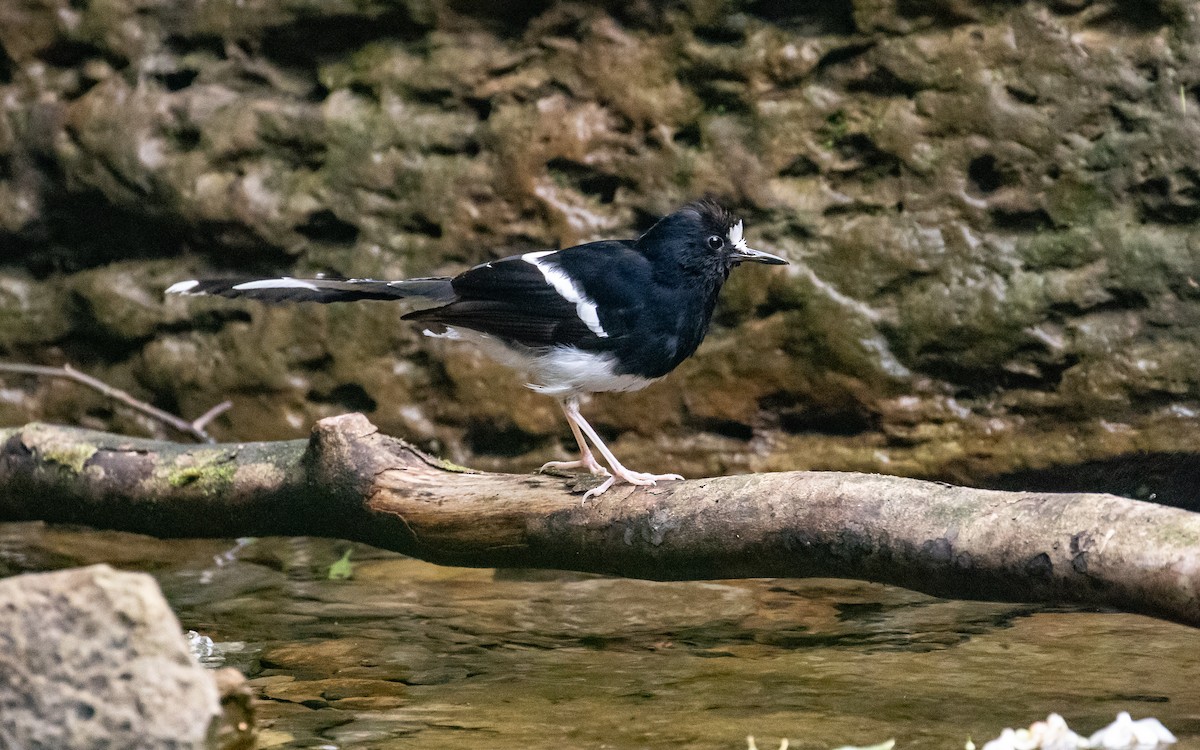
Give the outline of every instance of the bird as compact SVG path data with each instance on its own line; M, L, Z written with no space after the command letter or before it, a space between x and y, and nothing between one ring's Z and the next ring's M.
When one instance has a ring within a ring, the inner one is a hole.
M540 470L584 470L604 480L584 494L583 503L604 493L618 482L643 486L684 478L675 473L655 474L626 469L580 412L583 398L592 393L637 391L667 375L695 352L706 334L719 294L732 269L743 263L786 264L788 260L747 246L743 222L720 203L703 198L661 218L636 239L594 241L557 250L531 251L478 264L457 275L393 280L285 277L264 279L225 278L181 280L165 290L170 295L212 295L272 302L416 301L426 305L401 316L423 326L427 336L471 342L496 361L526 375L528 388L557 399L579 448L578 460L547 462Z

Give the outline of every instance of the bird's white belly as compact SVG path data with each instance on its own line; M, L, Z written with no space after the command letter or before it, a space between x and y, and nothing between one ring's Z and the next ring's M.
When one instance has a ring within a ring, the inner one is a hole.
M547 351L540 351L507 344L493 336L464 328L448 326L443 334L426 330L425 335L441 338L469 341L477 345L487 356L504 365L527 374L531 381L525 385L533 390L549 395L561 396L583 393L640 390L656 380L633 375L615 373L615 357L609 354L588 352L572 347L555 347Z

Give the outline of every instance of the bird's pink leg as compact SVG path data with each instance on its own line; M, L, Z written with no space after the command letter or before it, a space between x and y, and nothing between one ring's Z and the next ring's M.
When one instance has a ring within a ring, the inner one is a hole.
M578 398L569 398L564 402L563 406L569 422L578 427L602 455L608 465L612 475L599 486L588 491L583 498L584 502L607 491L617 480L634 485L654 485L657 481L680 480L684 478L677 474L663 474L659 475L632 471L622 465L596 432L580 414Z
M565 470L582 468L597 476L610 477L609 471L595 459L594 455L584 438L578 425L568 409L566 402L560 402L580 451L580 459L572 461L551 461L544 464L538 471L545 471L550 469Z

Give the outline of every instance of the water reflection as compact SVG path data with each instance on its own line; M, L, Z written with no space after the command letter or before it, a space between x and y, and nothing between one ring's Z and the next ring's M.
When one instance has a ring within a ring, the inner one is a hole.
M260 714L266 721L261 748L502 748L553 747L741 748L750 733L766 748L786 735L794 748L870 744L895 736L899 747L961 748L969 735L979 741L1057 710L1084 733L1108 723L1118 710L1157 716L1181 738L1180 748L1200 747L1200 687L1192 677L1200 666L1195 630L1140 617L1014 605L940 600L899 589L850 581L784 580L660 583L551 572L440 568L361 545L351 546L352 579L330 579L330 567L343 557L349 543L319 539L175 540L29 524L0 525L0 570L7 574L102 562L153 573L186 627L212 638L228 664L246 672L263 701Z

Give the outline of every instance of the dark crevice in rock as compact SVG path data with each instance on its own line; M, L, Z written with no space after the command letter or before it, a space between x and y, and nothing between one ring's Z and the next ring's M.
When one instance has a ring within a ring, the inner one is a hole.
M991 154L984 154L971 160L967 169L967 175L972 185L978 192L986 194L994 191L1010 182L1010 177L1000 170L995 156Z
M16 69L16 64L7 52L2 43L0 43L0 85L12 83L13 75Z
M337 217L331 210L323 209L314 212L309 215L304 223L295 227L295 231L310 240L332 244L351 245L356 242L360 233L358 227Z
M742 79L730 71L715 69L706 65L699 65L680 71L679 78L703 103L705 111L720 114L732 113L743 114L749 113L751 109L744 96L746 85Z
M734 25L725 22L724 24L718 24L697 26L694 30L694 34L699 41L712 45L734 45L742 43L745 38L744 30Z
M403 8L394 8L378 15L320 15L302 16L289 23L267 29L261 37L261 53L282 66L311 70L320 60L353 51L375 41L386 39L405 41L418 41L428 30L420 24Z
M189 125L180 127L171 133L174 143L178 146L181 151L191 151L197 148L201 144L202 138L202 133L198 128Z
M294 164L314 169L318 169L324 166L327 155L328 144L320 139L296 132L286 133L277 133L265 132L260 134L261 141L265 144L271 146L274 150L287 153L292 157Z
M552 0L515 0L497 3L492 0L451 0L448 4L451 9L480 23L499 35L511 38L522 36L530 22L551 8L553 4Z
M855 215L877 216L896 212L895 207L876 204L869 204L859 201L850 201L850 202L833 205L826 208L820 213L824 217L850 216Z
M404 227L407 231L426 236L435 239L442 237L444 233L444 229L441 224L434 221L424 214L416 213L404 222Z
M1019 362L1020 366L1006 369L982 362L975 364L966 361L964 356L973 342L964 342L959 346L945 342L924 346L918 354L916 367L921 373L954 385L959 397L984 397L1003 390L1018 389L1037 391L1052 391L1060 384L1063 374L1073 363L1063 360L1031 362L1027 359ZM1008 357L1016 357L1022 351L1042 350L1031 344L1027 349L1015 348Z
M1148 307L1149 303L1145 295L1137 291L1125 289L1108 289L1109 298L1102 302L1088 305L1081 305L1071 302L1058 302L1050 304L1047 308L1048 315L1051 319L1062 320L1068 320L1087 314L1094 314L1115 311L1140 310Z
M745 8L749 13L792 32L808 36L831 35L847 35L856 33L857 28L854 18L854 3L844 0L832 0L816 2L793 2L789 0L754 0Z
M331 404L343 407L352 412L369 413L374 412L378 406L376 400L372 398L362 385L355 383L342 383L326 393L311 391L306 395L308 400L316 403Z
M850 437L874 431L877 426L874 415L857 411L826 407L819 405L813 405L806 408L800 408L780 411L778 415L780 429L789 434L815 434L845 437Z
M248 85L249 88L260 88L266 90L270 90L274 88L274 82L266 75L260 71L242 68L237 71L237 76L238 80Z
M858 178L868 181L876 178L888 176L898 176L900 172L900 158L879 148L869 136L861 133L849 133L836 138L834 142L835 149L844 160L854 162L854 166L843 172L853 174Z
M164 334L175 334L192 332L213 333L219 332L232 323L246 323L252 320L251 314L245 310L234 308L215 308L204 310L195 310L187 320L158 325L157 331Z
M311 87L302 99L306 102L312 104L319 104L325 101L332 91L319 81L314 80Z
M1130 31L1142 33L1153 32L1171 24L1171 20L1164 12L1165 3L1147 2L1143 0L1114 0L1103 5L1106 10L1091 17L1087 25L1091 27L1111 27L1118 31Z
M734 420L714 418L694 418L690 421L694 429L745 442L751 440L754 436L754 430L752 426Z
M462 100L464 104L474 112L480 121L486 122L490 118L493 108L493 104L490 99L479 97L467 97Z
M21 262L36 278L44 278L56 272L70 273L101 265L119 259L165 257L176 257L185 243L187 232L183 226L173 221L113 204L98 192L70 193L50 189L44 197L43 220L27 229L19 246L23 250Z
M813 70L820 72L858 58L874 47L874 42L867 43L856 43L834 48L823 55Z
M1144 217L1149 220L1169 224L1190 224L1200 219L1200 173L1192 169L1179 169L1170 177L1163 176L1147 180L1135 186L1133 192L1137 195Z
M1105 291L1110 295L1111 299L1103 305L1092 308L1088 312L1107 309L1122 310L1129 310L1146 309L1150 307L1151 302L1144 291L1120 287L1106 287Z
M295 365L300 368L310 372L316 372L330 367L334 361L332 354L328 352L321 352L314 355L301 358L296 361ZM324 274L327 276L335 278L345 278L340 274Z
M175 92L180 91L192 85L199 75L199 71L191 68L183 68L173 72L161 74L155 77L161 81L168 91Z
M796 178L806 177L816 175L820 173L820 168L818 164L810 158L804 155L798 155L787 165L779 172L780 176Z
M862 405L853 403L833 404L812 403L793 393L777 392L759 399L759 409L767 422L776 425L784 432L790 434L818 434L834 436L853 436L878 430L878 417L865 409Z
M672 141L677 144L693 148L700 148L702 145L702 133L698 122L689 122L681 127L673 134Z
M846 175L853 175L860 179L867 180L900 174L900 157L879 148L867 133L853 133L848 130L845 113L840 110L828 116L818 132L824 146L837 152L843 161L850 162L850 166L839 168L838 173Z
M1126 133L1140 133L1146 125L1146 118L1141 115L1129 104L1122 102L1117 102L1109 106L1109 112L1118 124L1121 130Z
M1005 91L1014 99L1022 104L1033 105L1038 102L1039 97L1036 92L1024 87L1012 83L1005 85Z
M427 153L442 156L476 156L480 154L482 150L481 144L475 138L467 138L459 143L449 144L430 144L427 149Z
M363 81L356 81L349 82L346 88L357 97L376 104L380 103L380 97L378 88L374 85Z
M103 50L96 46L82 41L65 39L58 39L54 43L38 52L38 58L51 65L64 68L74 67L91 58L97 58L108 59Z
M220 36L213 34L199 34L193 36L171 35L164 40L165 46L180 56L198 52L204 52L210 54L217 59L226 59L225 42Z
M1028 232L1044 230L1054 228L1055 224L1052 218L1045 210L1040 208L1024 210L993 208L989 211L995 228L1003 230Z
M617 189L623 184L618 176L604 173L589 165L562 158L554 158L547 163L547 168L552 178L558 182L571 185L582 193L597 198L601 203L608 204L613 202Z
M953 27L982 21L994 10L1002 13L1021 4L1016 0L994 0L976 3L938 2L932 3L925 0L898 0L896 7L897 14L905 18L924 20L938 27Z
M448 108L448 103L455 100L456 94L453 90L445 88L426 88L408 87L405 91L405 98L419 104L425 104L433 107Z
M530 433L512 424L499 425L489 421L480 421L471 423L466 432L465 441L474 454L507 457L513 457L522 455L538 448L546 443L546 437Z
M81 313L79 322L72 331L71 335L55 343L56 347L67 361L80 366L83 370L114 365L125 361L137 355L153 337L123 338L99 327Z
M222 258L226 263L232 260L239 271L255 274L276 274L279 268L293 265L295 258L286 249L268 242L251 227L240 223L207 221L200 223L188 230L186 244L190 250Z
M1157 83L1161 76L1159 63L1147 63L1138 65L1133 68L1149 83Z
M867 76L847 83L846 87L849 92L864 93L882 97L911 97L921 89L916 84L902 79L888 68L880 66L873 69Z
M1053 359L1047 359L1048 356L1054 356L1055 352L1048 352L1042 343L1031 343L1017 349L1014 353L1011 366L1004 370L1005 376L1004 387L1049 392L1059 388L1065 372L1080 362L1082 358L1074 353Z

